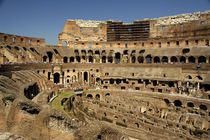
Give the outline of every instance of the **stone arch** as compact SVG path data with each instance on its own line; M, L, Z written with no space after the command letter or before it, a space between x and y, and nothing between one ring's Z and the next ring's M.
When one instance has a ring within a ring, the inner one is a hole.
M203 80L204 79L200 76L196 76L195 79L199 80Z
M140 63L144 63L144 57L143 56L139 56L138 59L139 64Z
M102 63L106 63L106 56L102 56Z
M63 59L63 63L68 63L68 57L65 56Z
M180 62L182 63L186 63L186 58L183 56L180 57Z
M113 57L112 56L108 56L108 61L109 63L113 63Z
M195 63L195 57L193 56L192 56L188 57L189 64L190 63Z
M121 59L121 55L118 51L116 54L115 52L115 64L119 64Z
M96 94L95 97L97 100L100 100L100 95L98 94Z
M136 57L134 56L132 56L131 62L134 63L136 62Z
M94 98L93 97L93 95L91 94L87 94L87 96L86 97L90 99Z
M43 56L43 62L47 62L47 56Z
M67 46L67 41L63 41L62 44L62 46Z
M88 58L90 63L93 63L93 57L92 56L88 56L90 57Z
M47 51L48 59L49 57L49 62L52 62L53 54L53 53L49 51L48 53Z
M187 107L194 107L194 104L192 102L188 102L187 105Z
M167 56L163 56L162 59L163 64L164 63L168 63L168 57Z
M205 110L206 112L207 108L206 105L201 104L199 107L201 110Z
M74 62L74 57L72 57L74 56L70 57L70 63Z
M110 96L110 93L106 93L105 95L106 97Z
M170 104L170 101L168 99L164 99L164 101L166 104Z
M154 63L160 63L160 58L157 56L155 56L154 59Z
M88 72L84 72L84 81L87 82L88 82Z
M146 63L152 63L152 56L150 54L145 57L146 61Z
M177 58L174 56L172 56L170 60L172 61L170 62L178 62Z
M176 100L173 102L175 106L180 107L182 106L182 102L180 100Z
M198 59L198 63L206 63L206 57L202 56L199 56Z
M60 82L60 75L57 71L57 73L54 73L53 77L54 75L54 82L55 84L59 84Z
M79 64L81 60L80 56L76 56L76 59Z

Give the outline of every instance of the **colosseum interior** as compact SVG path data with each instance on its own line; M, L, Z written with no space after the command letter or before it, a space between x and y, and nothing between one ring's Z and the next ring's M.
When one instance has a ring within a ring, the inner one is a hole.
M57 45L46 45L44 38L34 38L0 33L0 136L6 138L41 140L77 140L81 139L88 140L149 140L166 139L170 140L185 139L210 139L210 42L210 11L157 18L153 19L136 20L131 23L125 23L113 20L101 21L67 20L62 31L59 35Z

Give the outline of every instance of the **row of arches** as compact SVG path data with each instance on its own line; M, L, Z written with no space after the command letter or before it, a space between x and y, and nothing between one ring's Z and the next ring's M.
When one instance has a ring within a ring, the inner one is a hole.
M142 56L131 56L130 58L126 57L127 59L127 63L148 63L146 64L155 63L209 63L209 60L204 56L195 57L193 56L185 57L187 56L182 56L178 57L174 56L169 57L165 56L161 57L157 56L152 57L151 55L147 55L146 57ZM76 62L78 63L82 62L95 63L113 63L117 64L120 63L124 63L126 62L122 62L122 58L123 58L118 52L114 57L112 56L103 56L99 57L93 56L72 56L68 58L67 56L63 57L63 63L72 63ZM45 59L42 61L46 61L46 57Z
M176 107L182 107L183 105L182 101L178 100L174 100L173 103ZM202 104L200 104L199 107L199 109L206 111L208 110L207 106ZM186 106L189 107L195 107L194 103L190 102L187 102ZM164 100L166 104L170 104L171 103L168 99L164 99Z

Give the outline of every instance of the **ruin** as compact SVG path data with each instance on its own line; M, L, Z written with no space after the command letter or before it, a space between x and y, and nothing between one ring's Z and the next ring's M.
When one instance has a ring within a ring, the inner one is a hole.
M59 35L57 45L45 45L45 39L20 36L0 33L0 136L7 138L12 137L22 139L93 139L104 140L117 139L121 140L144 139L210 139L210 42L210 11L157 18L153 19L136 20L132 23L125 23L113 20L101 21L67 20L62 31ZM56 109L51 106L51 102L58 97L61 91L72 91L72 95L61 99L60 105L63 107L63 111Z

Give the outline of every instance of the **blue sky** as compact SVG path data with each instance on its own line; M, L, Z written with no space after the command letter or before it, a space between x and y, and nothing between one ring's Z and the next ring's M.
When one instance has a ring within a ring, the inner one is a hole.
M0 32L19 35L34 37L38 37L45 38L47 44L57 44L58 38L58 34L61 32L65 22L68 19L74 19L97 20L107 20L111 19L116 20L120 20L124 22L132 22L139 19L160 17L173 15L187 13L191 13L199 11L204 12L202 11L210 10L210 0L0 0Z

